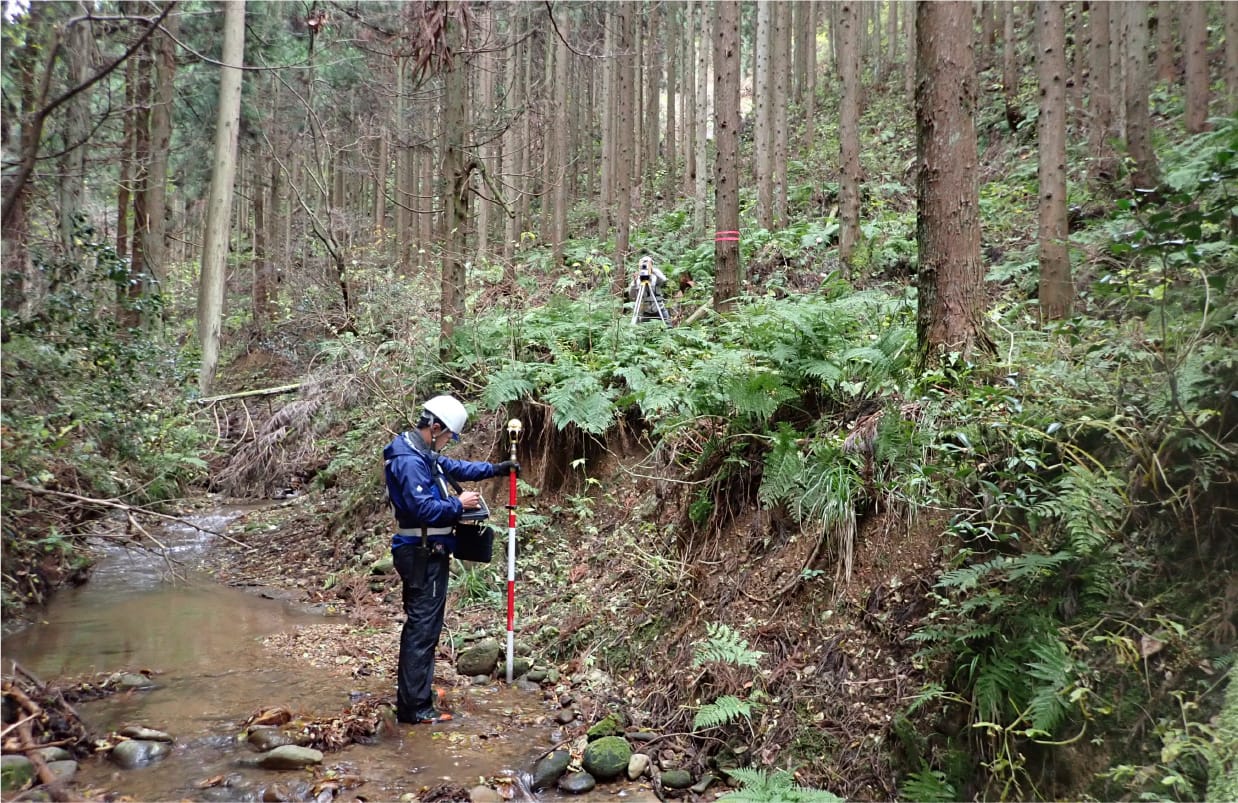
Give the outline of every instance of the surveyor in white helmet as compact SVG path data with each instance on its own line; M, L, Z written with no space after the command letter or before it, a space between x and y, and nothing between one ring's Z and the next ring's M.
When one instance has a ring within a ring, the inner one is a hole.
M397 435L383 450L387 490L399 528L392 539L393 562L402 582L402 599L406 619L402 628L398 666L397 719L403 723L437 723L451 720L451 714L436 709L433 693L434 655L443 628L450 559L457 544L453 529L466 511L479 509L483 501L478 491L451 492L454 483L504 476L520 466L511 460L495 464L457 460L438 454L449 441L457 440L469 417L463 405L451 395L440 395L426 401L414 429Z
M637 273L633 275L632 280L626 291L628 300L635 302L641 299L641 309L638 317L640 322L658 320L662 317L658 309L659 305L664 306L663 289L667 282L667 277L656 265L652 257L644 254L639 260ZM642 284L646 289L646 293L641 297Z

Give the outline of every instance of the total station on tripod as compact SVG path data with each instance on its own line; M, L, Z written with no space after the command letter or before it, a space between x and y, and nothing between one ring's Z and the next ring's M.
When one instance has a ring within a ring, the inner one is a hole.
M671 325L670 317L661 295L661 290L667 279L664 273L655 265L652 257L647 255L640 259L637 272L628 288L628 297L634 302L632 322L636 323L655 320L660 320L667 326Z

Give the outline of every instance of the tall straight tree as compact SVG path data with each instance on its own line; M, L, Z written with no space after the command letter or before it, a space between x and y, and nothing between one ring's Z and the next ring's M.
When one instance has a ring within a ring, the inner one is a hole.
M635 56L633 50L636 3L632 0L621 0L616 6L617 47L615 91L616 95L615 115L616 163L614 173L616 206L615 219L615 270L613 280L615 292L621 292L626 282L624 272L629 249L632 202L633 171L635 160L634 100L636 85Z
M118 177L117 181L115 249L119 255L128 256L130 247L129 234L129 218L133 180L134 158L135 98L137 59L129 58L125 65L123 131L118 145L119 151L117 155Z
M1133 189L1152 190L1159 182L1159 169L1151 142L1151 121L1149 108L1150 68L1148 50L1149 39L1148 18L1148 4L1146 0L1130 0L1124 4L1125 60L1125 128L1128 153L1133 163L1131 178Z
M474 165L465 152L468 130L469 73L467 60L464 56L466 45L466 31L463 24L463 8L458 0L451 0L448 6L456 9L447 34L452 56L444 74L442 184L444 192L443 204L445 212L441 269L440 332L439 354L447 356L455 324L460 318L464 310L466 228L469 222L470 192L469 183Z
M477 101L484 108L490 108L494 104L497 69L499 65L496 49L489 45L495 36L497 23L494 7L488 5L478 11L478 20L482 41L486 43L477 57ZM497 208L497 203L491 192L486 192L478 199L476 229L476 253L479 261L490 258L490 233ZM497 172L497 137L488 134L480 144L478 157L481 170L484 176L493 177ZM567 109L558 104L555 109L556 118L562 119L567 113ZM554 238L556 251L556 264L561 258L560 236ZM568 127L564 121L556 127L566 136ZM557 165L566 165L568 160L564 157ZM559 188L556 188L556 219ZM560 146L556 132L556 149Z
M62 139L64 151L59 163L58 197L60 209L60 234L63 251L72 259L77 253L75 231L79 216L83 209L87 148L83 146L90 133L90 97L88 93L81 93L67 102ZM90 14L84 2L79 2L75 10L81 20L66 27L66 68L70 82L74 85L84 84L89 77L92 34L87 22Z
M652 198L655 178L658 167L658 156L660 133L660 111L659 92L662 76L662 54L666 40L662 23L663 9L656 4L650 7L645 21L647 34L645 51L644 88L642 95L642 106L645 116L642 132L643 164L644 177L642 186L651 190L647 194Z
M136 327L142 323L137 301L150 290L150 276L145 249L150 237L149 195L150 125L152 94L153 48L156 40L150 40L135 56L135 76L134 103L130 113L133 121L133 190L132 194L133 228L129 269L128 295L133 304L123 310L121 316L127 327Z
M1225 51L1224 68L1226 100L1225 106L1227 113L1231 115L1238 114L1238 3L1225 3L1224 12L1224 33Z
M859 131L861 108L859 18L856 0L847 0L838 7L838 47L839 69L842 91L839 125L841 177L840 188L840 237L839 258L847 272L859 236L860 190L860 142Z
M1020 74L1021 65L1018 58L1017 41L1016 6L1012 1L1002 4L1003 26L1003 44L1002 77L1005 117L1009 130L1015 134L1023 119L1023 113L1019 102Z
M1185 74L1186 96L1185 126L1188 133L1195 134L1207 130L1210 74L1208 62L1207 5L1201 1L1183 4L1183 42L1185 54Z
M570 31L570 15L565 13L559 21L560 36L553 38L555 79L553 88L555 124L553 135L553 165L557 178L550 190L553 196L552 207L553 211L552 242L554 265L559 266L564 263L564 248L567 237L567 212L569 200L568 166L571 161L569 149L571 127L570 90L570 65L571 53L566 41Z
M599 105L601 136L600 186L598 205L599 209L597 234L600 240L609 236L614 217L614 175L618 160L616 140L615 105L617 96L616 85L618 64L615 56L617 36L617 21L609 10L615 6L605 6L604 42L603 51L605 55L602 76L602 101Z
M804 152L812 152L815 133L816 101L816 54L818 3L814 0L802 0L793 5L796 22L792 23L797 35L795 75L799 83L798 101L803 111L802 118L805 122L801 147Z
M718 0L714 3L713 58L715 77L715 211L716 215L714 309L723 313L731 308L739 286L739 144L740 108L740 41L739 32L740 8L738 0Z
M774 43L771 56L774 78L772 87L775 97L775 104L772 117L772 164L774 172L773 217L776 226L784 228L787 224L788 196L787 176L788 158L788 107L791 101L790 80L792 65L791 9L787 2L780 0L775 2L773 31Z
M1115 157L1111 144L1113 123L1112 100L1110 92L1110 21L1111 5L1107 3L1092 3L1088 10L1090 31L1089 52L1089 91L1087 95L1089 107L1089 140L1092 168L1089 172L1089 180L1098 183L1108 183L1116 173Z
M697 0L688 0L686 10L687 17L682 45L683 77L681 82L684 90L682 109L682 142L684 170L682 192L685 197L694 198L697 204L702 204L703 200L695 197L696 170L704 168L696 164L695 139L697 135L696 117L697 77L699 66L696 55L697 49L706 46L703 38L699 36L702 27L701 18L705 11Z
M149 218L144 249L152 277L156 285L162 285L167 274L167 199L166 190L172 131L172 108L174 100L174 80L177 67L175 40L179 33L180 14L168 14L156 45L153 107L151 111L151 155L146 206Z
M764 229L773 229L773 122L774 83L771 53L773 21L773 0L765 0L757 3L756 10L757 15L754 45L755 77L754 95L755 115L754 142L754 159L757 200L756 214L758 226Z
M974 65L971 3L960 1L921 0L916 4L917 56L917 82L915 104L917 139L917 237L919 256L917 330L921 365L938 365L947 353L957 353L965 359L992 348L982 325L983 281L978 210L977 151L974 117L978 82Z
M681 6L668 6L665 11L665 38L666 47L665 62L666 66L665 75L666 88L665 93L665 132L662 149L665 170L663 191L664 197L670 198L676 185L678 164L677 153L677 136L676 121L679 84L680 43L682 36L683 11Z
M1044 0L1036 4L1037 63L1040 99L1037 127L1038 136L1039 218L1039 300L1042 319L1057 320L1069 317L1073 302L1073 287L1068 249L1066 153L1066 68L1064 9L1061 0Z
M707 179L707 157L709 97L709 74L710 48L707 44L709 26L706 0L701 0L697 17L696 77L695 102L695 134L692 140L695 151L693 161L696 166L692 196L695 200L693 223L695 232L703 232L705 228Z
M236 168L244 53L245 0L224 1L223 34L219 94L210 190L208 202L200 276L197 313L198 333L202 354L199 376L199 390L205 396L213 385L218 363L226 265L229 242L232 194Z

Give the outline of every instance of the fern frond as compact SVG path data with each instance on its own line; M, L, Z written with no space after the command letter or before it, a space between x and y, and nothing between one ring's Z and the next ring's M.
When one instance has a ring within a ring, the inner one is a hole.
M960 799L953 785L949 783L946 773L925 767L918 772L910 773L899 788L900 797L905 800L916 801L920 803L946 803Z
M1064 507L1063 524L1067 536L1068 548L1078 556L1091 555L1105 544L1109 537L1117 532L1121 518L1128 506L1116 477L1108 471L1100 475L1082 466L1076 465L1062 478Z
M843 378L842 368L834 360L822 357L808 360L799 366L799 370L802 374L822 381L827 384L834 384Z
M746 640L725 623L706 623L707 640L697 643L692 666L699 666L705 663L714 662L737 666L758 667L760 658L764 656L764 652L751 649Z
M999 721L1007 699L1013 694L1021 693L1024 681L1015 662L1006 656L976 656L973 689L973 699L977 715L981 719L989 721Z
M702 705L694 717L693 730L697 731L720 726L734 721L740 718L751 719L752 704L731 695L723 695L711 703Z
M952 588L961 591L968 591L977 587L981 581L1006 567L1010 559L1008 557L1002 556L987 562L975 564L944 572L939 578L936 585L940 588Z
M806 460L796 444L796 432L784 423L775 435L772 449L765 460L759 495L760 500L768 506L799 497L800 483L806 467Z
M794 783L794 775L784 770L778 770L769 775L763 770L756 770L744 768L728 769L728 774L743 785L741 789L722 796L717 800L732 803L844 803L844 799L826 791L800 786Z
M1008 581L1021 580L1028 577L1039 578L1050 576L1057 567L1073 559L1073 555L1067 552L1058 552L1051 555L1047 555L1035 553L1027 553L1009 558L1006 562L1007 576Z
M505 404L531 395L536 387L532 377L537 367L522 362L514 361L505 365L498 371L490 375L488 383L481 396L482 404L489 409L495 409Z
M553 420L556 427L561 430L572 424L584 431L594 434L604 434L612 423L615 412L611 393L601 386L596 376L582 369L546 390L544 399L553 406Z
M769 370L755 370L750 368L746 373L731 377L726 386L727 399L738 415L753 415L758 422L763 423L767 421L783 402L795 396L794 392L783 383L779 375Z
M1071 709L1063 695L1074 683L1076 667L1065 644L1059 639L1049 634L1047 640L1037 640L1031 646L1031 652L1037 659L1026 664L1027 674L1040 682L1035 684L1032 696L1028 704L1029 722L1034 729L1051 734L1067 718Z

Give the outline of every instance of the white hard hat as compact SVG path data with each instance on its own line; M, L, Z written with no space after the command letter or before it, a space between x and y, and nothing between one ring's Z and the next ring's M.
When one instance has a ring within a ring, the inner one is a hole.
M468 414L461 402L449 395L439 395L427 401L424 405L424 410L432 415L456 436L460 434L467 422Z
M653 263L653 257L646 255L640 259L639 263L641 267L651 267Z

